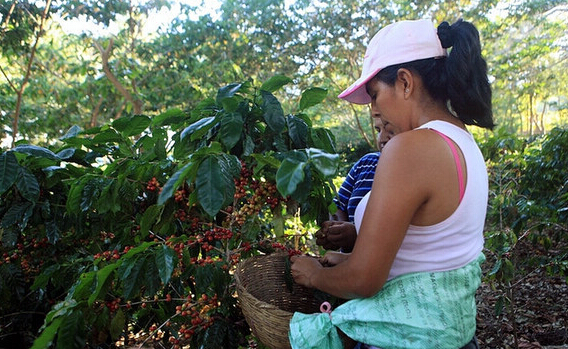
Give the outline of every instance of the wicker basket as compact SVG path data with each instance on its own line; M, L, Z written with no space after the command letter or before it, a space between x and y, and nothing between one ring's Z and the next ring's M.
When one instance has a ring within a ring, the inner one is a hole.
M305 313L314 313L319 311L320 302L315 299L313 290L306 288L294 283L291 293L286 283L285 275L287 254L271 254L251 257L238 264L235 276L239 303L247 322L255 336L265 345L273 349L290 349L288 336L290 320L296 310Z

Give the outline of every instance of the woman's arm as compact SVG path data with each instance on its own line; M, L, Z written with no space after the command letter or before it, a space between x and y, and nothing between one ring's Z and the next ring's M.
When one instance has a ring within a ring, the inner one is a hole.
M381 289L386 281L392 264L414 215L431 196L431 189L427 187L430 182L428 178L429 161L436 156L429 148L423 132L405 132L392 139L385 147L377 168L373 185L359 234L352 253L347 260L333 267L324 268L314 259L303 257L296 258L292 266L292 274L297 282L346 299L372 296Z

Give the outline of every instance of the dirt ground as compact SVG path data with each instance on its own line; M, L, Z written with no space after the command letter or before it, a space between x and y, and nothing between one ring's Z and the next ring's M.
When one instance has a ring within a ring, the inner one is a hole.
M477 324L477 336L481 348L502 349L515 348L530 349L545 348L549 349L562 348L568 348L568 292L567 277L553 277L549 275L542 269L533 269L516 278L512 294L512 306L504 309L502 314L496 315L495 306L503 291L487 283L483 283L477 294L478 311ZM539 250L527 243L516 247L524 249L520 254L521 258L525 258L530 255L542 254L544 251Z

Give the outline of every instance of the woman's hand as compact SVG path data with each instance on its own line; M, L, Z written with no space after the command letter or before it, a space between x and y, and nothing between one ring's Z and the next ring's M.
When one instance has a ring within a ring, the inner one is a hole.
M293 278L295 282L306 287L315 288L315 286L313 283L313 278L323 267L319 261L315 258L307 256L292 256L291 259L291 273Z

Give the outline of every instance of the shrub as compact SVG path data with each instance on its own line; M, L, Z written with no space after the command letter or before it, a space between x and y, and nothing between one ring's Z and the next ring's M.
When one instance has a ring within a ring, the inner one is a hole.
M279 249L293 252L310 250L308 230L328 214L334 192L332 181L339 167L333 137L328 130L313 127L305 111L325 98L325 89L311 88L302 93L297 113L286 115L273 92L292 81L282 76L275 76L258 88L248 82L228 85L220 89L214 99L205 99L192 111L171 110L156 116L134 115L118 119L107 125L87 130L74 127L60 140L61 144L50 149L24 144L0 154L0 211L2 235L0 270L0 347L22 342L24 336L30 345L41 325L40 334L34 341L33 348L62 347L109 347L118 340L129 342L129 334L142 333L146 339L174 347L186 344L202 348L235 348L244 343L249 330L234 297L232 270L242 258Z

